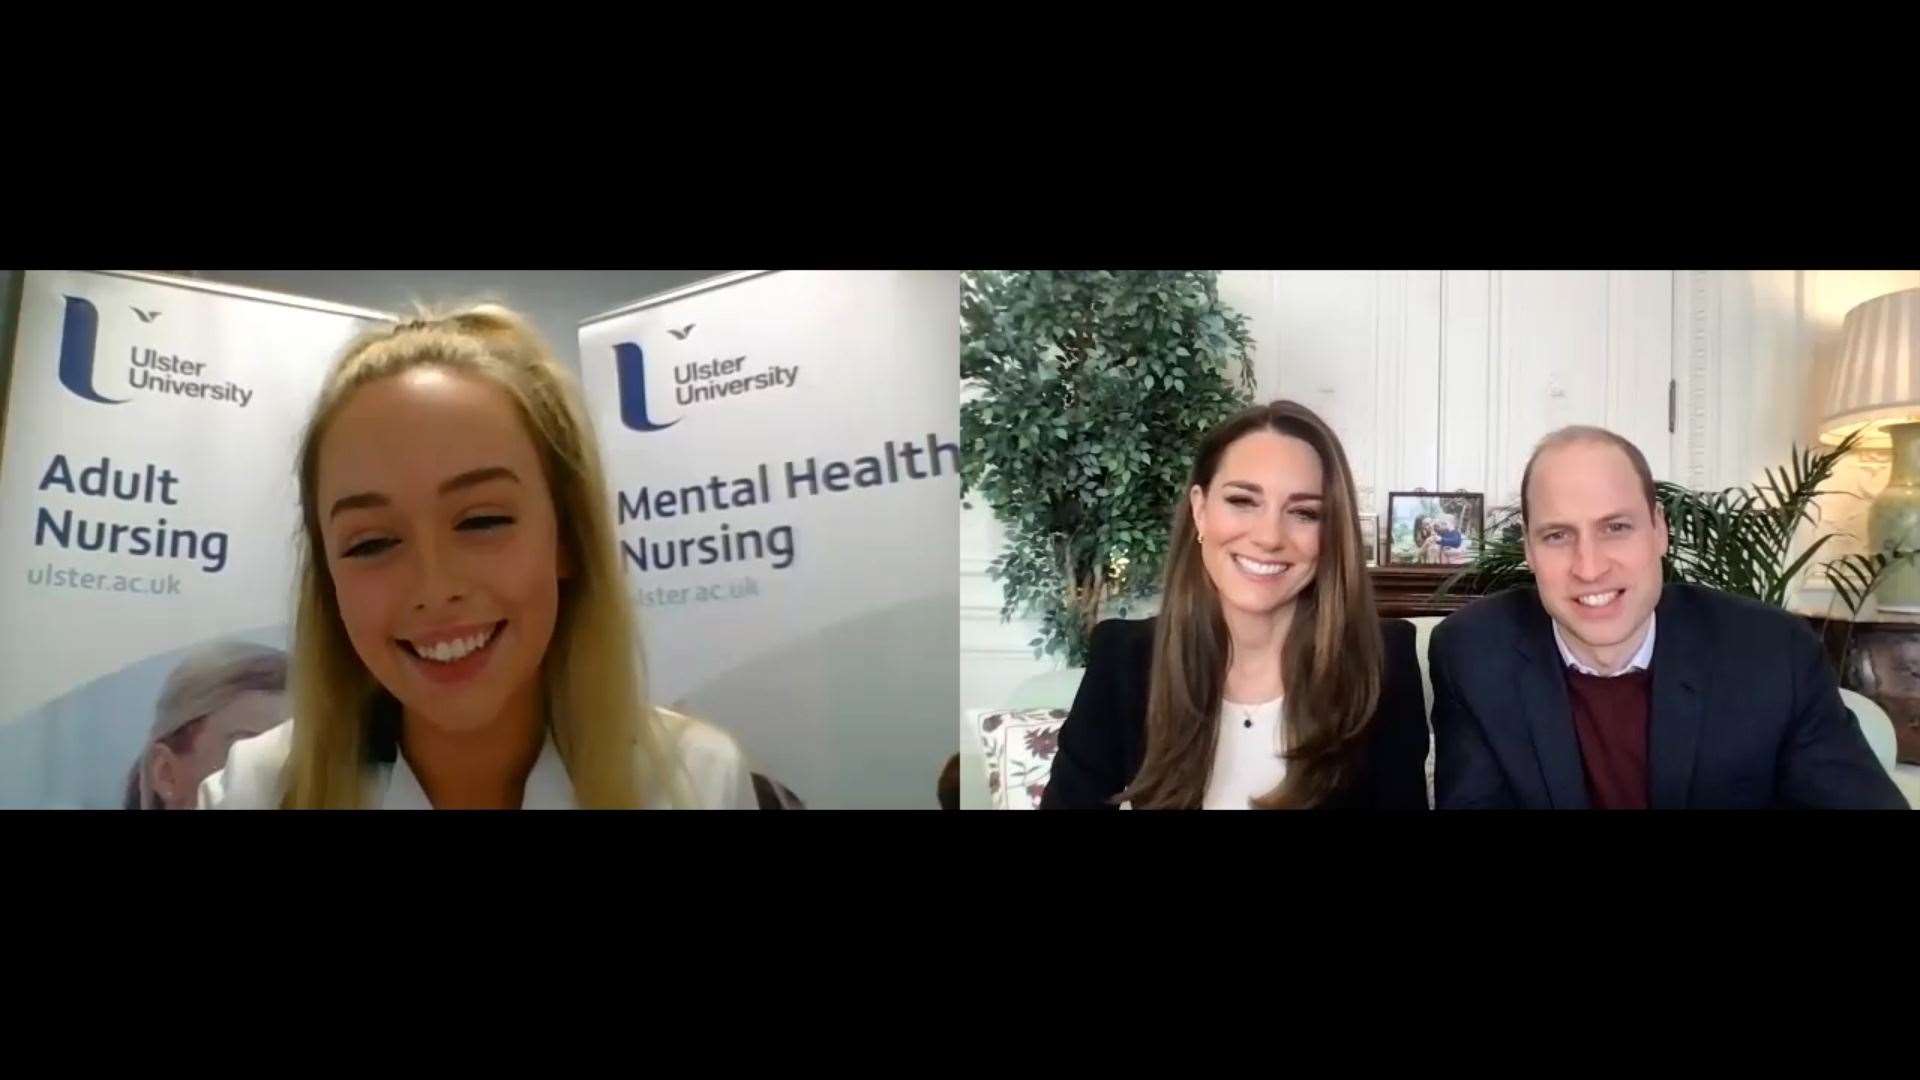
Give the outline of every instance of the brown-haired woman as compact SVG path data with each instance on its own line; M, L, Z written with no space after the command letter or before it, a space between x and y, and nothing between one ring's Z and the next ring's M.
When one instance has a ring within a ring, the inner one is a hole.
M1159 616L1146 621L1104 621L1093 631L1090 662L1059 743L1042 808L1296 808L1425 809L1428 727L1411 623L1377 618L1364 563L1353 480L1339 440L1318 416L1298 403L1279 401L1243 410L1210 432L1199 445L1186 502L1175 511Z

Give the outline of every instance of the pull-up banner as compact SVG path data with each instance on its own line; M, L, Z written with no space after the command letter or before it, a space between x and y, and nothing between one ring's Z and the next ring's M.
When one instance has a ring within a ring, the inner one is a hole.
M0 460L0 807L100 807L190 805L199 779L222 766L228 743L284 719L285 650L294 587L293 544L299 522L294 457L297 440L330 361L352 336L385 317L381 313L188 279L118 272L27 271L21 291Z
M713 721L741 740L755 769L791 789L807 806L826 808L934 808L939 771L954 751L953 716L957 706L958 274L914 271L785 271L730 274L584 321L579 335L583 377L612 481L622 566L647 646L653 699Z

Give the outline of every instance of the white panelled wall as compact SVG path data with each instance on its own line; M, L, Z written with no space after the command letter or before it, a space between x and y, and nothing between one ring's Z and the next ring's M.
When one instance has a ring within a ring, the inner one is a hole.
M1517 502L1519 471L1536 440L1549 431L1574 422L1604 425L1636 440L1662 475L1671 459L1667 385L1672 376L1672 273L1665 271L1225 271L1221 288L1228 302L1250 316L1257 344L1258 397L1298 399L1320 413L1340 435L1355 474L1362 506L1384 516L1390 490L1463 490L1485 493L1490 507Z
M1920 287L1920 270L1675 271L1675 371L1682 412L1672 479L1700 489L1752 483L1789 461L1794 442L1804 446L1817 439L1818 411L1840 347L1840 331L1847 311L1861 303L1891 292ZM1820 531L1841 534L1816 557L1820 560L1866 549L1866 513L1870 501L1886 484L1890 456L1883 450L1851 453L1826 486L1837 494L1822 500ZM1821 575L1808 576L1789 605L1803 612L1844 616ZM1875 617L1871 604L1861 616Z
M1254 337L1258 398L1293 397L1320 412L1342 437L1365 506L1384 517L1388 491L1418 488L1481 491L1492 509L1517 503L1520 473L1535 441L1550 430L1572 423L1601 424L1636 441L1658 476L1704 489L1752 482L1815 436L1815 410L1846 310L1875 296L1920 285L1920 271L1467 271L1222 271L1222 299L1249 318ZM1036 635L1031 622L1000 623L1000 589L983 571L1000 546L1000 531L983 505L961 513L962 711L1001 704L1021 679L1060 667L1058 660L1035 661L1025 643ZM1885 482L1885 454L1851 458L1832 485L1862 498L1827 500L1828 524L1864 532L1865 505ZM1809 586L1800 606L1824 610L1826 591ZM1861 550L1863 541L1829 551Z

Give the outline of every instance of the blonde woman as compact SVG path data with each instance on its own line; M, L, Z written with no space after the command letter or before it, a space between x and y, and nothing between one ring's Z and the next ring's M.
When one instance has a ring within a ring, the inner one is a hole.
M234 746L223 771L204 782L200 805L215 808L753 808L750 774L733 739L710 725L651 706L620 568L600 456L571 379L519 315L491 304L371 332L350 345L327 378L297 458L304 537L291 671L292 723Z
M125 802L126 809L193 809L201 781L221 767L232 743L264 733L284 721L288 658L279 649L243 641L221 641L197 648L178 663L170 673L156 702L154 723L139 757L129 772Z

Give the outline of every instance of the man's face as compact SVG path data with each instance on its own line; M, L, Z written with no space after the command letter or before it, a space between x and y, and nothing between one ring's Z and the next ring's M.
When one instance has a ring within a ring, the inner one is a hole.
M1601 441L1580 441L1550 448L1536 458L1529 482L1525 548L1543 603L1577 658L1600 671L1618 670L1638 646L1662 592L1662 560L1668 549L1669 535L1664 516L1649 504L1637 472L1622 449Z

